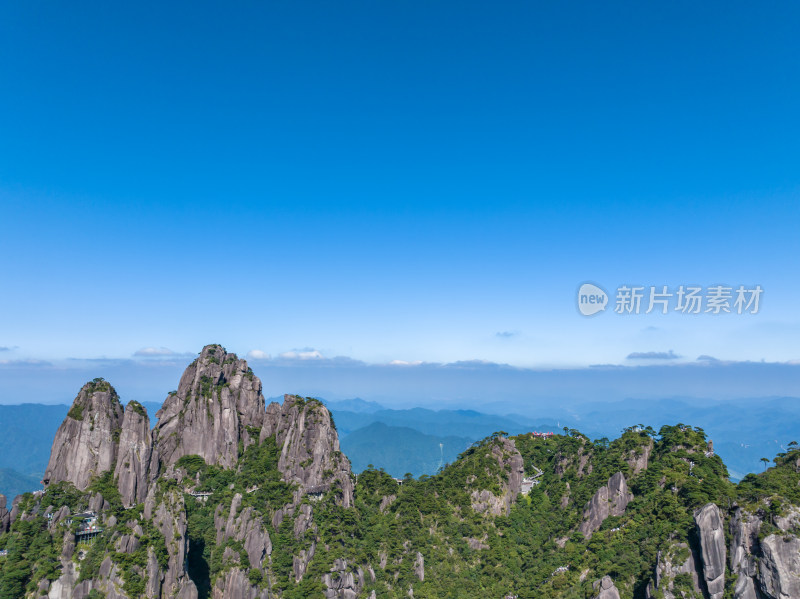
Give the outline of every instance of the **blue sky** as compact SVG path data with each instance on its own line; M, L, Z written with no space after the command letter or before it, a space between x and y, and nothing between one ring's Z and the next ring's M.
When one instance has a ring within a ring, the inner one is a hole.
M40 361L77 372L95 360L179 360L213 341L250 357L300 361L343 356L366 363L487 361L528 368L581 368L595 364L635 365L692 362L704 355L728 362L799 361L800 149L800 10L796 3L576 3L569 5L513 3L258 2L230 7L212 3L71 4L25 2L0 6L0 276L0 357L9 378ZM758 315L579 315L575 290L591 280L613 293L618 285L762 285L764 293ZM650 351L677 359L631 360L628 355Z

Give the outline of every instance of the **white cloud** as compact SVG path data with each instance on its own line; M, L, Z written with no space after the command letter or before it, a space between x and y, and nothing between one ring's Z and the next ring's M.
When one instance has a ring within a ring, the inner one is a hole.
M659 351L637 352L631 353L625 358L629 360L671 360L680 359L682 356L676 354L672 349L667 352Z
M0 365L5 366L52 366L51 362L43 360L31 359L22 359L18 360L0 360Z
M409 361L397 360L393 360L388 364L392 365L407 366L413 366L420 365L424 362L420 361Z
M177 353L169 349L164 347L157 348L155 347L147 347L139 349L132 355L139 357L154 357L173 356Z
M254 349L247 353L246 357L251 360L268 360L271 358L270 354L258 349Z
M322 359L325 357L317 350L308 348L303 350L295 350L286 352L279 354L279 358L302 360L313 360Z

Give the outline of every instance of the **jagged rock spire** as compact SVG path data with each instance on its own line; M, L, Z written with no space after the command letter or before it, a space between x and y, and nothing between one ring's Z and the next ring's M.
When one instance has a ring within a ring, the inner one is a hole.
M285 395L283 406L272 402L268 407L260 437L261 441L269 436L275 436L277 444L281 451L278 467L287 482L299 484L303 492L325 492L335 485L340 489L340 501L344 507L350 507L353 497L353 486L349 461L340 451L338 435L332 421L330 413L322 403L314 399L304 399L295 395Z
M123 416L123 408L116 392L110 384L102 379L96 379L84 385L75 399L67 416L57 431L52 448L50 459L43 480L45 485L63 481L72 482L76 488L83 490L87 488L93 477L113 468L117 456L118 442Z
M144 501L147 493L148 479L148 469L152 451L150 423L147 412L141 404L135 401L130 401L125 408L119 441L118 457L114 475L118 482L118 486L122 499L123 505L127 508Z
M157 414L159 420L153 433L153 458L150 471L153 476L185 455L197 454L208 463L230 468L237 462L240 442L244 448L257 439L264 417L264 402L261 383L245 362L219 345L205 346L200 355L183 373L177 391L170 394Z

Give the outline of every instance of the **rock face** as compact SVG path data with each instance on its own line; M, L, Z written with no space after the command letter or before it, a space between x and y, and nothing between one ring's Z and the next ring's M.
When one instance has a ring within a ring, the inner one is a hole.
M0 535L8 531L10 527L10 513L6 507L6 496L1 494L0 495Z
M154 596L179 597L186 599L196 599L198 595L196 587L188 575L187 564L188 543L187 538L187 519L182 492L174 489L160 495L157 484L151 484L144 505L144 517L152 522L164 537L168 555L167 567L162 571L157 564L148 564L148 570L152 570L149 582L153 589Z
M499 496L488 490L474 490L471 494L471 506L476 512L494 515L508 515L512 505L521 491L524 472L523 459L513 440L500 436L491 447L491 454L501 468L501 472L508 474L500 479L501 492Z
M237 493L232 500L231 507L226 518L221 505L217 508L214 519L217 532L216 541L218 545L222 545L225 541L232 539L242 543L248 556L249 564L251 568L261 569L263 560L267 558L272 552L272 544L268 533L260 516L256 515L250 506L240 511L242 495Z
M609 480L606 486L600 488L586 505L580 530L587 539L600 528L604 520L610 516L619 516L623 514L629 502L633 499L633 495L628 489L626 481L622 473L617 471Z
M730 552L730 570L736 581L734 592L734 599L760 599L756 589L757 585L756 577L758 572L757 556L761 553L758 536L762 521L759 516L737 508L731 513L730 524L731 539Z
M593 599L620 599L619 593L612 579L608 576L604 576L602 579L593 583L594 590L598 593Z
M767 597L771 599L786 599L800 597L800 539L796 536L796 532L800 527L800 510L795 507L789 510L788 514L774 517L774 523L782 533L768 535L761 542L761 557L759 571L759 590Z
M673 543L669 548L658 552L658 559L654 575L654 580L649 583L646 589L646 597L650 599L656 596L656 591L660 592L659 598L668 599L681 599L684 595L673 593L675 580L677 576L682 574L690 576L692 581L692 589L697 597L701 597L702 593L699 582L699 578L695 564L695 558L687 543Z
M235 567L227 571L224 576L218 578L213 590L213 599L257 599L270 597L268 590L259 590L258 586L254 586L249 582L247 574L241 568Z
M19 505L22 498L22 495L17 495L12 502L12 508L9 513L9 528L15 522L19 515Z
M123 418L123 409L116 392L110 384L99 378L83 386L73 403L68 415L57 431L52 448L49 462L43 480L45 485L66 481L72 482L78 490L86 490L93 476L111 470L117 457L118 441Z
M346 560L338 559L334 562L332 572L323 576L323 582L327 588L324 592L325 599L356 599L359 595L364 585L364 577L363 572L360 567L353 571L349 566Z
M724 592L726 556L725 537L722 517L719 509L714 503L709 503L695 512L694 517L696 524L702 552L703 572L705 581L710 599L721 599Z
M343 507L351 507L353 500L353 486L349 461L340 451L338 435L333 425L329 411L320 401L308 400L292 395L285 395L283 406L273 403L268 406L260 436L260 440L273 435L281 452L278 467L287 482L299 484L301 492L326 492L333 487L337 488L337 499Z
M762 554L760 578L761 589L767 597L778 599L791 599L800 597L800 539L794 536L773 535L766 536L761 545Z
M417 552L416 557L414 564L414 568L415 574L422 583L424 581L425 573L424 559L423 555L419 552Z
M648 438L646 444L639 448L640 449L633 450L626 456L625 460L631 469L631 476L634 476L640 472L646 470L649 462L649 458L654 445L652 438Z
M117 464L113 475L118 479L118 486L122 499L123 505L127 508L144 501L147 493L148 479L148 469L151 456L151 435L149 418L145 409L138 402L130 401L125 409L120 436Z
M237 462L240 442L245 448L257 438L263 422L264 406L261 382L248 367L246 361L238 359L235 354L229 354L219 345L205 346L200 355L183 373L177 391L167 397L157 416L159 420L153 434L154 451L151 466L151 478L185 455L195 454L204 458L207 463L230 468Z

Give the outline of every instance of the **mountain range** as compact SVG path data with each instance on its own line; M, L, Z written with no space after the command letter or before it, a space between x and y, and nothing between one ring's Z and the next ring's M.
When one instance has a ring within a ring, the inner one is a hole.
M0 495L0 596L59 599L161 597L233 599L323 597L327 599L437 597L644 599L784 599L800 597L800 449L795 441L777 455L772 466L735 484L703 428L680 423L653 428L631 424L619 438L592 440L574 428L560 434L496 432L472 444L433 475L397 479L370 465L356 477L340 448L336 423L321 400L290 395L266 405L260 381L244 360L216 345L206 346L162 404L153 428L144 405L131 400L124 407L112 384L99 378L84 384L55 433L40 492L20 494L10 503ZM384 423L372 423L376 436L389 434Z
M659 427L664 424L686 421L702 427L714 441L717 453L724 457L732 480L739 481L748 473L763 470L762 457L771 458L785 449L788 442L800 439L800 399L792 397L769 397L738 400L717 401L682 398L642 401L632 399L614 403L588 402L561 405L538 410L539 416L516 414L497 414L467 410L434 410L423 408L389 409L376 402L357 398L337 401L321 399L335 418L343 452L350 458L354 472L361 472L369 463L399 478L410 472L415 476L435 474L440 464L450 462L470 443L500 430L513 434L534 430L545 432L562 431L564 426L578 429L591 438L615 438L624 427L636 422ZM70 407L64 405L20 404L0 406L0 493L12 496L20 492L36 490L47 463L53 435ZM162 403L142 402L154 427ZM376 422L385 425L383 429L375 427Z

